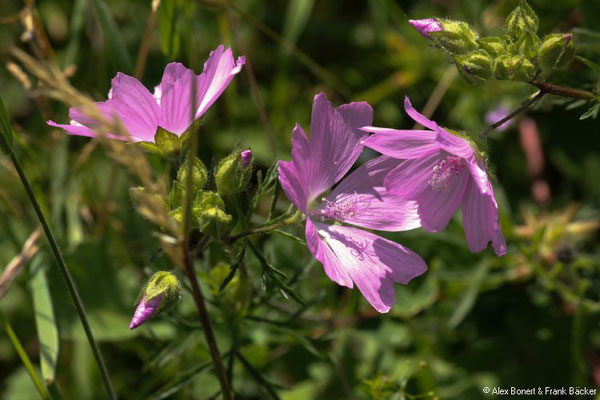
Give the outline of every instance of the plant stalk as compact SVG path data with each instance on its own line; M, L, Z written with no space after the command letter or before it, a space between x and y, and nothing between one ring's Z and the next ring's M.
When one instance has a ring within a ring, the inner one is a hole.
M600 98L599 95L593 93L588 91L561 86L555 85L550 83L539 81L534 81L529 83L539 88L541 92L552 94L560 96L565 97L577 98L587 100L597 100Z
M481 132L480 131L480 136L484 137L486 135L491 131L497 128L513 118L530 107L543 97L547 93L542 90L540 90L535 96L525 101L522 105L502 119L489 126Z
M110 399L116 400L117 398L111 383L110 378L98 345L94 337L91 329L79 294L77 290L73 279L69 271L56 241L48 224L42 212L36 197L13 151L9 156L18 174L46 236L58 265L70 295L75 305L80 320L100 371L105 388Z
M232 243L241 238L255 234L266 233L285 226L293 224L301 220L302 213L298 210L294 215L278 223L266 226L256 228L234 235L229 238L229 242Z

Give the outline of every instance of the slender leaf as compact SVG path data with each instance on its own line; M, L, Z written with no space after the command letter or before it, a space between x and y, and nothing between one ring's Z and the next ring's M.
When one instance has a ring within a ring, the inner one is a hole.
M59 348L59 335L54 312L52 299L50 293L46 276L42 261L42 257L38 256L32 260L30 267L31 274L30 279L30 287L33 300L34 313L40 348L40 360L42 376L46 384L52 384L55 379Z
M582 120L590 118L596 119L600 110L600 102L598 102L591 106L585 113L580 116L580 120Z
M0 149L7 155L11 153L13 144L12 129L8 115L8 114L4 105L0 97Z
M182 11L178 4L178 0L163 0L158 11L158 27L161 49L166 56L170 59L176 59L179 53L181 42L181 36L179 26L180 15Z
M448 322L448 326L451 328L455 328L463 321L475 304L479 291L479 289L488 272L490 265L490 260L483 260L479 265L474 274L468 288L465 292L454 312Z
M111 54L111 60L115 60L116 64L115 66L119 71L130 72L133 70L131 57L125 45L125 42L114 20L106 3L102 0L92 0L92 4L95 10L100 25L107 40L108 50Z

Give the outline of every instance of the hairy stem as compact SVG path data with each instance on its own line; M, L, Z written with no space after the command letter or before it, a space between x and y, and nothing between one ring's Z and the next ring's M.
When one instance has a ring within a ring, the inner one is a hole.
M92 332L79 294L77 290L73 279L67 267L54 236L42 212L38 202L26 176L19 163L14 153L10 153L10 158L18 174L46 236L58 265L70 295L75 305L79 317L92 350L101 374L103 382L110 399L118 399L112 386L106 366L97 343Z
M561 86L555 85L550 83L539 81L530 82L530 84L539 88L541 92L560 96L565 97L577 98L587 100L597 100L600 98L599 95L593 93L588 91Z
M480 136L485 136L491 131L497 128L513 118L530 107L543 97L547 93L542 90L540 90L537 94L523 103L522 105L502 119L489 126L481 132L480 131Z
M266 233L285 226L293 224L301 220L302 213L298 210L294 215L280 222L274 224L261 227L253 229L234 235L229 238L229 242L232 243L241 238L255 234Z
M221 387L222 394L225 400L233 400L226 373L216 341L202 291L196 276L193 263L189 249L190 245L191 220L193 172L193 157L195 157L198 144L198 134L191 134L187 166L188 167L185 185L184 222L183 258L185 271L190 281L192 293L203 329L203 330Z

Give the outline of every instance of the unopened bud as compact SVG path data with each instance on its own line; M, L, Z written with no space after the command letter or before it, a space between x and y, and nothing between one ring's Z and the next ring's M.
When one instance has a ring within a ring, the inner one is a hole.
M505 24L506 31L514 37L518 39L528 30L536 34L538 28L539 20L537 15L525 0L521 0L519 4L506 19Z
M144 323L149 319L170 308L181 298L181 285L177 278L172 273L164 271L159 271L152 276L141 292L137 307L133 317L130 323L130 329L135 329Z
M531 60L535 58L538 53L540 49L541 40L533 31L526 30L517 42L516 46L518 53Z
M245 190L247 187L251 177L252 171L249 167L252 159L250 150L242 151L236 150L231 154L220 161L215 171L215 181L218 193L222 195L231 195L239 193Z
M477 34L465 22L449 20L440 20L440 22L442 29L437 31L429 31L428 33L434 42L443 49L453 54L464 54L475 50L478 48L477 39Z
M191 168L192 174L192 189L193 193L195 193L203 188L206 183L208 175L207 169L201 160L194 156L192 162L193 164ZM177 180L179 185L183 188L185 188L187 184L187 174L189 170L189 159L187 159L181 166L177 174Z
M435 18L427 18L429 19L409 20L409 22L422 36L428 39L431 39L431 36L428 34L431 32L441 31L442 27L441 23Z
M506 35L502 36L492 36L480 38L478 42L480 49L484 50L493 57L497 57L508 52L510 52L512 44L510 38Z
M227 214L225 210L225 203L218 193L208 191L198 193L198 197L195 199L192 210L193 214L196 219L201 231L205 233L210 233L210 231L216 231L217 233L220 231L219 227L224 226L230 223L232 219L231 215ZM218 228L215 230L211 228Z
M539 55L540 65L544 71L551 71L564 68L572 61L575 55L575 50L573 36L572 34L551 34L546 37L542 43L540 48Z
M455 56L454 59L460 75L467 84L472 85L477 85L482 83L491 77L493 72L493 61L489 54L481 49L461 56Z
M508 80L527 81L532 79L535 75L536 69L532 62L522 56L501 56L496 61L494 72L494 76L498 79L503 80Z

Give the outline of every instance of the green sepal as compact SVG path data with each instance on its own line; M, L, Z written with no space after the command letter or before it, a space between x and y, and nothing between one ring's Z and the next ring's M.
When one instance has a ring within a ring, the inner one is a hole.
M478 40L479 47L487 52L491 57L495 58L508 53L512 53L514 44L510 36L506 35L496 36L483 37Z
M172 307L175 303L181 299L181 293L182 291L181 284L175 275L166 271L158 271L150 278L142 290L136 301L136 306L145 295L146 302L162 294L164 295L154 315L155 316L159 314L160 312L165 311Z
M147 142L136 142L139 146L148 151L163 156L171 156L178 153L182 150L186 143L190 133L194 129L194 125L180 136L173 133L169 132L164 129L159 127L155 136L155 143Z
M202 232L216 234L223 232L221 228L226 226L231 223L233 217L225 212L225 203L219 194L211 191L207 191L205 192L199 192L194 200L192 207L192 212L197 222L199 228Z
M201 160L194 156L193 160L192 171L192 193L194 194L205 186L208 178L208 172L206 167ZM184 188L187 183L187 174L189 166L189 159L186 159L179 169L177 174L177 178L178 184Z
M5 155L8 155L12 153L13 145L13 132L7 112L5 107L0 97L0 148Z
M464 22L444 19L440 21L443 29L439 31L428 32L432 39L438 46L452 54L464 54L478 49L478 45L477 41L478 37L476 32L470 28L468 24Z
M498 58L496 61L494 72L494 77L501 80L530 81L535 75L536 69L532 62L520 55L505 55Z
M252 173L252 167L251 163L248 167L244 168L240 149L236 149L228 156L221 160L215 169L215 183L219 194L224 195L231 195L240 193L247 189Z
M544 72L550 72L555 70L564 68L569 65L575 56L575 52L574 39L572 34L552 34L545 37L540 47L539 56L540 66Z
M541 41L537 34L527 29L516 43L516 49L520 55L524 56L530 60L534 60L536 57L540 48Z
M478 50L461 56L455 56L454 59L456 65L460 76L468 85L477 85L481 84L491 77L493 72L493 60L487 52L483 50Z
M539 18L533 10L525 0L521 0L518 6L510 13L505 22L505 30L516 39L520 39L527 30L536 34L539 23Z

